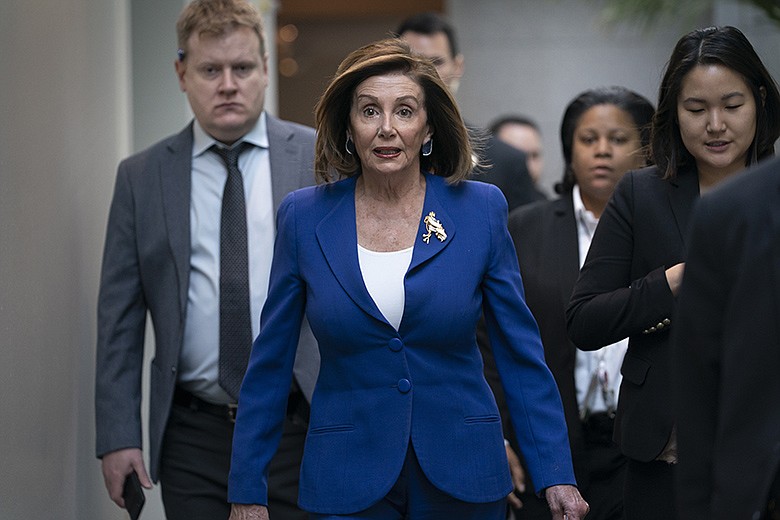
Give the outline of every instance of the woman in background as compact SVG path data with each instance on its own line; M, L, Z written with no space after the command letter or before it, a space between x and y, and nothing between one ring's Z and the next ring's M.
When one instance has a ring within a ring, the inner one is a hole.
M671 403L669 330L685 262L685 237L691 210L700 193L773 153L774 143L780 133L780 94L775 83L746 37L733 26L696 30L682 37L673 51L660 87L658 109L654 117L651 144L654 166L628 173L621 181L602 216L567 310L569 336L580 349L594 350L629 336L629 345L621 370L623 376L615 426L615 439L628 459L624 497L626 519L675 519L674 466L677 460L676 438Z
M593 352L578 351L566 335L566 306L598 221L617 183L628 170L646 166L653 106L647 99L630 90L620 87L607 87L585 91L573 99L564 112L560 132L565 167L562 181L555 186L560 198L513 210L509 217L509 229L518 255L527 303L539 326L547 363L555 377L563 402L577 481L591 508L588 519L622 519L622 489L625 459L612 441L615 405L620 379L619 371L627 341L622 341ZM546 503L530 490L519 495L524 507L514 511L517 519L548 519L552 516Z

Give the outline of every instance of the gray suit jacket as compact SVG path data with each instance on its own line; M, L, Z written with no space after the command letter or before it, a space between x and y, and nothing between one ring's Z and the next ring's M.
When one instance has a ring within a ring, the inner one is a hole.
M161 443L172 404L186 315L190 265L190 213L192 128L192 123L182 131L123 161L119 166L108 222L98 304L98 332L96 378L96 445L98 457L119 449L142 446L141 414L140 409L145 327L147 314L151 317L155 336L155 353L150 372L150 473L155 482L158 477ZM314 137L313 129L267 116L273 199L276 208L288 192L314 183L313 165ZM317 346L306 323L302 331L296 367L296 378L305 395L310 398L319 364Z

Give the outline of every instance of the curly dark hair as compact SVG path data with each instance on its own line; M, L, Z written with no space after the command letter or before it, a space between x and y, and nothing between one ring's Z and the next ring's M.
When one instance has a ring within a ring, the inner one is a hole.
M575 131L583 114L592 107L600 105L614 105L627 113L632 119L640 135L640 141L646 164L649 158L649 149L651 126L654 110L652 103L644 97L629 89L618 86L613 86L588 90L580 94L571 101L565 110L560 129L560 135L565 164L562 180L555 185L555 191L560 194L567 193L571 191L576 182L575 176L571 166L573 154L573 143Z

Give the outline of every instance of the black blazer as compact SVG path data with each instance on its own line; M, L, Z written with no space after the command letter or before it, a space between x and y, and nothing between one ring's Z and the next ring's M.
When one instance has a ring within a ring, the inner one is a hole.
M702 198L692 220L689 259L679 297L679 307L672 333L675 400L678 412L678 435L679 457L677 494L680 518L734 519L759 517L766 504L768 489L780 466L780 159L776 159L738 176Z
M582 350L594 350L627 337L629 345L621 370L623 376L618 405L614 437L624 454L639 461L652 461L660 454L670 438L674 421L671 407L669 330L675 302L665 276L666 269L685 260L685 233L692 208L698 197L698 174L694 171L681 171L674 180L664 180L654 166L625 174L618 185L600 220L585 262L576 283L567 312L569 337Z

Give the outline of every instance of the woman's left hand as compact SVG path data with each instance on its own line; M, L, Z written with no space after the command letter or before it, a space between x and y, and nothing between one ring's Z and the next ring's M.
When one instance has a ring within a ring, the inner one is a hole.
M269 520L269 514L266 506L258 505L236 504L232 504L229 520Z
M512 507L517 509L522 508L522 502L515 493L515 490L521 493L525 491L525 473L517 455L508 443L505 443L505 447L511 475L515 489L508 495L507 500Z
M569 485L558 485L549 487L545 491L545 495L551 511L553 520L582 520L588 512L590 508L586 501L581 496L576 486Z

